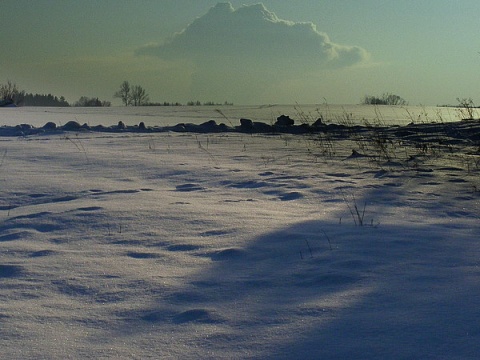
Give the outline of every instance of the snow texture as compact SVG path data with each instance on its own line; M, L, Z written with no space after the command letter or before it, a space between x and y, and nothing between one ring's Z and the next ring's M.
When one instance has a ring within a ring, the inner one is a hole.
M480 359L480 253L479 240L480 192L478 148L433 145L427 148L395 144L381 156L381 144L342 139L326 140L314 135L220 133L216 134L71 132L0 138L0 357L7 359L210 359Z

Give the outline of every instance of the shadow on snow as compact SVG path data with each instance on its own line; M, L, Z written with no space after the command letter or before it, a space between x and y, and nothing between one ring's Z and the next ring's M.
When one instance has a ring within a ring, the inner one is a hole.
M433 359L447 356L472 357L479 354L480 327L477 320L480 315L478 301L480 297L478 259L475 255L475 243L452 228L437 226L403 226L357 227L310 220L258 237L247 248L225 248L203 255L211 258L212 264L210 268L191 277L183 288L156 299L153 306L128 315L130 319L139 319L138 326L150 329L157 325L198 327L199 338L192 340L202 351L214 353L219 345L234 349L245 356L249 350L262 359L301 358L345 358L366 359L396 357Z

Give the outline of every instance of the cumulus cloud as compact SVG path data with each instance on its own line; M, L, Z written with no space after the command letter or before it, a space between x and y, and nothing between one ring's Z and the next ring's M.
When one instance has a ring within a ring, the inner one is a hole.
M337 44L331 41L328 35L317 30L316 25L310 22L296 22L280 19L262 4L243 6L235 10L230 3L218 3L204 15L196 19L183 30L161 44L145 46L137 50L136 55L157 56L166 60L189 60L195 67L196 81L206 81L207 77L212 81L212 74L222 74L222 79L236 85L250 81L267 81L267 77L293 77L323 69L349 67L366 62L370 55L362 47ZM219 78L217 86L221 87Z
M205 15L196 19L180 33L176 34L168 41L163 44L146 46L138 50L138 54L154 55L170 59L182 57L196 60L215 55L235 57L242 59L250 57L263 60L269 60L273 63L278 62L285 58L291 57L295 59L308 58L312 64L330 64L336 66L346 66L353 65L366 60L368 56L367 51L359 47L340 45L332 42L326 34L318 31L312 22L293 22L280 19L261 4L240 7L236 11L230 3L218 3Z

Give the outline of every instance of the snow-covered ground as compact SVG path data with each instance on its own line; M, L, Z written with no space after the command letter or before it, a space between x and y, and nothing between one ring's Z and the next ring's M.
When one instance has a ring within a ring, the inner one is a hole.
M374 157L350 156L356 143L341 139L325 144L314 136L274 135L159 133L91 133L87 132L0 138L0 351L2 359L210 359L480 359L480 163L478 155L462 152L447 152L430 148L398 148L391 162Z

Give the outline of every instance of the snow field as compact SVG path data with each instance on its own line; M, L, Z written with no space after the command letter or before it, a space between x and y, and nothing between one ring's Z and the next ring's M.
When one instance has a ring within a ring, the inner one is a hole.
M215 358L284 359L351 358L360 359L411 358L434 359L474 359L480 357L479 294L479 194L478 167L466 162L470 155L456 154L425 155L413 165L362 158L349 158L353 144L347 140L335 142L335 154L324 157L317 143L308 137L234 134L122 134L68 133L55 135L0 139L1 166L0 239L0 345L3 357L12 359L119 358ZM355 226L354 217L362 216L364 226ZM361 213L355 216L355 204Z

